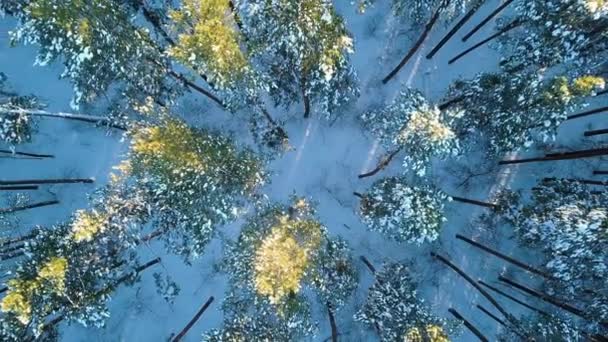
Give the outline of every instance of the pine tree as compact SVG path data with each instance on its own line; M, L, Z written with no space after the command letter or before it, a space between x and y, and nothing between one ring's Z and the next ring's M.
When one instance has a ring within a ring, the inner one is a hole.
M305 290L312 290L323 305L329 303L336 308L342 306L356 288L357 282L357 274L352 263L349 250L344 241L330 239L327 235L326 229L317 221L310 203L303 199L296 199L288 209L282 206L271 206L250 219L242 231L238 239L228 250L222 267L232 276L230 289L225 304L228 327L239 321L243 312L253 312L252 317L258 317L280 330L287 328L288 335L294 338L313 335L317 326L312 320L310 308L313 303L312 298L308 298Z
M408 185L408 181L403 177L391 177L376 181L361 200L360 213L362 220L370 230L379 232L396 241L420 244L433 241L438 238L443 223L447 220L443 213L443 202L450 199L445 193L429 185L413 186Z
M442 15L445 21L449 22L463 13L470 8L477 6L484 1L478 0L452 0L448 1L442 0L392 0L392 8L395 15L401 18L406 23L420 26L430 19L433 13L439 6L443 6ZM369 7L374 5L377 0L359 0L359 11L363 13Z
M489 154L495 155L521 148L530 147L535 141L553 139L558 126L567 118L567 114L581 103L582 98L591 95L599 89L603 89L605 84L602 78L587 75L570 80L564 76L558 76L546 79L541 74L531 73L513 75L506 73L499 74L481 74L469 81L457 81L451 86L448 98L460 100L454 105L466 111L454 130L458 136L468 144L476 144L480 138L489 144Z
M459 153L459 143L453 128L457 119L461 116L461 112L451 111L440 111L437 107L430 104L419 91L408 89L403 91L391 104L384 108L365 113L361 117L365 126L380 142L387 150L397 150L405 152L404 167L413 170L420 176L424 176L433 157L444 158L455 156Z
M22 96L14 92L10 91L7 85L7 79L6 75L0 72L0 141L12 146L30 141L35 127L30 117L24 114L16 113L6 113L1 110L6 109L37 109L41 108L41 104L37 98L33 96Z
M161 123L155 126L135 128L131 133L132 141L127 160L119 166L120 173L117 177L125 183L134 182L138 188L143 189L157 228L167 232L166 236L174 249L187 257L195 257L200 254L213 236L216 227L228 222L237 217L244 202L254 196L257 189L264 183L266 178L262 162L251 150L238 148L230 139L208 131L191 128L184 123L173 119L162 119Z
M403 264L386 264L375 276L375 282L369 290L365 304L355 315L355 320L362 322L376 329L381 341L426 341L441 342L448 341L448 335L453 332L453 325L446 320L432 314L429 308L418 295L416 290L417 284L410 274L410 270Z
M601 52L608 48L608 6L604 0L533 0L517 2L515 20L523 24L523 29L519 33L510 35L504 42L503 50L510 55L501 62L507 70L525 67L548 67L563 63L571 63L586 70L589 65L600 60Z
M515 331L511 329L505 329L498 335L498 341L504 342L517 341L522 339L522 331L527 341L544 342L578 342L587 341L586 337L582 334L580 330L576 328L575 324L570 320L555 316L532 315L534 316L524 316L518 320L518 325L521 331Z
M350 65L348 55L353 52L353 41L346 29L343 19L336 12L330 0L274 0L251 1L241 1L239 10L247 15L241 17L243 30L248 51L254 64L259 67L259 72L269 78L269 93L278 105L288 106L301 100L304 105L304 116L308 117L314 105L321 114L329 115L358 95L358 91L355 80L356 76Z

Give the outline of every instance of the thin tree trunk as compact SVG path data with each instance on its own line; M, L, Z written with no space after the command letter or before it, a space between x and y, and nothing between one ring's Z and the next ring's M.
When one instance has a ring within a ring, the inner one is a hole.
M376 269L370 261L364 256L360 256L360 258L362 261L367 267L371 272L375 274L376 273Z
M601 95L606 94L608 93L608 89L606 89L601 91L600 91L596 93L596 96L600 96Z
M456 234L456 238L460 240L464 241L478 248L499 258L521 268L530 272L538 275L544 278L553 280L556 278L546 272L540 270L506 255L500 252L490 248L478 242L471 239L465 237L459 234Z
M19 185L42 184L91 184L96 181L92 178L76 178L74 179L30 179L22 180L4 181L0 181L0 185L10 186L13 185Z
M26 205L9 208L0 208L0 213L10 213L28 210L28 209L32 209L47 206L59 204L60 202L56 200L51 200L53 201L47 201L30 204Z
M12 259L25 255L25 253L23 250L19 250L9 254L4 255L0 255L0 261L4 261Z
M176 42L175 41L162 26L162 24L156 13L155 13L148 8L143 0L140 0L139 3L143 13L144 18L149 22L170 46L175 46Z
M608 152L608 147L603 147L601 148L597 148L589 149L574 151L563 152L549 153L545 155L548 157L566 157L570 156L574 157L579 156L582 154L602 154Z
M18 155L31 157L40 158L54 158L54 155L43 154L39 154L22 152L7 150L0 150L0 153L10 154L13 155Z
M224 103L217 97L210 92L187 79L183 74L179 74L172 70L168 70L169 75L175 78L183 83L188 87L198 92L207 97L216 103L224 109L228 109L227 108Z
M35 185L27 185L23 186L0 186L0 191L14 191L33 190L38 190L39 187Z
M590 110L568 116L566 120L570 120L588 116L603 112L608 111L608 105L607 107L603 107Z
M353 195L361 199L364 199L365 197L364 195L358 192L353 192Z
M488 288L498 294L510 300L527 308L544 316L549 317L552 315L547 312L532 306L505 292L493 286L488 284L483 281L479 280L478 283Z
M608 129L600 129L598 130L592 130L586 131L584 132L584 136L589 137L589 136L593 136L605 134L608 134Z
M310 114L310 101L309 97L306 92L306 83L304 78L302 78L301 91L304 107L304 118L309 118Z
M493 209L497 209L497 205L495 204L480 201L464 198L452 196L450 196L453 200L458 202L476 205Z
M547 154L543 157L528 158L524 159L504 160L500 161L498 165L518 164L534 162L556 161L563 160L567 160L588 158L600 156L608 154L608 148L600 148L602 149L584 150L572 152L560 153Z
M608 175L608 170L595 170L594 172L593 170L593 175Z
M492 40L520 26L522 23L516 20L506 26L489 37L472 46L448 61L448 64L452 64L461 58L480 47Z
M337 342L338 340L338 330L336 324L335 318L329 302L327 303L326 303L331 329L331 338L332 342Z
M177 342L181 340L192 327L198 320L204 312L210 305L213 302L214 298L212 295L207 301L199 310L191 320L177 336L172 339L172 342Z
M3 240L0 244L0 247L3 247L8 246L12 244L17 243L34 238L37 234L38 233L30 233L30 234L19 237L18 237L4 241Z
M455 98L449 100L443 103L438 105L438 109L442 111L450 107L455 104L459 103L465 100L466 96L462 95Z
M12 252L23 249L25 247L25 243L19 243L21 244L14 245L0 251L0 255L5 255Z
M608 181L587 180L585 179L577 179L561 178L561 180L563 180L577 182L584 184L593 185L604 186L608 186ZM553 177L552 177L548 177L543 179L543 181L554 181L558 179Z
M482 306L478 304L477 303L476 307L483 312L488 316L498 323L503 326L506 326L506 323L488 310L486 309Z
M472 324L453 308L450 308L448 311L457 319L462 321L465 326L481 341L484 342L489 342L489 340Z
M442 39L431 51L426 57L427 59L431 59L457 32L461 27L467 23L470 19L478 10L482 6L483 0L469 10L459 22L445 35Z
M417 51L422 45L426 39L428 35L438 20L440 16L442 10L449 4L450 0L444 0L438 7L435 11L429 22L425 26L424 30L416 42L401 61L382 81L383 85L384 84L388 83L414 55Z
M114 124L112 124L110 118L91 115L59 112L50 112L43 110L20 109L16 109L0 108L0 114L24 114L32 116L55 118L85 122L98 124L99 125L106 125L107 127L114 128L119 130L126 131L127 129L126 127Z
M505 2L498 7L485 18L468 33L462 38L462 41L465 42L474 34L478 31L497 15L514 1L515 0L506 0Z
M366 173L361 174L357 177L360 179L370 177L376 174L388 166L393 159L402 149L402 146L397 149L388 155L389 156L380 161L376 168Z

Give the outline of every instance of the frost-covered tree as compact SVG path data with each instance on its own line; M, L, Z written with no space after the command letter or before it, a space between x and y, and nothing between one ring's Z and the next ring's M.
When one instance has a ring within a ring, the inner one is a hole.
M228 325L235 324L244 313L264 320L270 325L282 330L286 328L292 338L313 335L317 326L312 320L310 309L313 302L306 293L312 291L323 305L329 304L335 309L344 304L357 286L357 274L352 263L349 249L342 240L329 238L325 229L315 217L313 209L309 203L303 199L294 199L294 203L288 208L279 205L269 207L250 219L242 231L237 241L229 247L223 265L224 270L231 275L230 289L225 304Z
M203 341L208 342L239 342L244 341L263 342L267 341L286 342L293 341L293 338L289 331L289 327L279 322L272 322L256 316L250 316L243 314L225 322L221 329L213 329L203 335Z
M130 133L132 139L128 158L118 167L122 174L117 177L127 184L134 182L137 188L142 189L154 218L154 225L165 232L165 236L172 248L187 257L197 257L211 239L216 227L230 221L238 216L245 201L253 197L257 189L264 183L266 178L263 163L251 150L238 148L231 139L208 131L192 128L182 122L171 119L163 119L159 125L136 128Z
M448 195L430 185L410 186L404 177L391 177L376 181L366 194L362 196L360 208L360 216L370 230L379 232L394 240L401 242L407 242L420 244L436 240L439 235L443 223L447 220L443 213L444 202L450 199Z
M364 113L361 118L365 126L372 134L387 150L396 151L403 151L405 155L403 163L405 168L413 170L420 176L424 175L433 157L446 158L457 155L460 149L458 140L453 128L456 121L461 115L462 111L440 111L437 107L430 104L419 91L408 89L402 92L390 105L380 109Z
M468 9L479 5L484 1L478 0L391 0L392 8L395 15L403 19L405 22L419 26L423 24L429 20L433 14L440 6L443 18L447 21L451 20L463 13ZM369 7L376 3L378 0L359 0L359 11L364 12Z
M553 139L558 126L567 118L567 114L581 104L583 98L592 94L599 89L603 89L605 85L603 78L587 75L572 79L562 76L558 76L545 79L541 74L531 73L513 75L506 73L499 74L480 74L472 80L455 82L450 89L448 98L457 100L457 106L465 111L455 130L462 140L475 144L480 137L489 144L489 153L495 155L521 148L530 147L535 141Z
M543 342L579 342L588 341L587 337L578 329L572 321L554 316L548 316L537 315L533 316L527 316L523 317L518 320L518 330L510 329L504 329L498 337L498 341L505 342L517 341L521 340L523 334L526 341Z
M384 265L382 269L375 274L375 282L369 290L365 304L355 315L355 320L362 322L375 329L381 341L426 341L443 342L448 341L448 335L453 332L453 326L445 319L435 316L417 293L417 284L410 274L410 270L405 265L395 263Z
M316 106L321 113L329 115L359 94L355 80L356 76L350 65L349 56L353 51L353 41L346 29L344 21L336 12L331 1L327 0L242 0L239 4L242 26L248 51L259 72L270 78L269 92L277 104L287 106L302 100L304 104L304 116L309 116L312 106Z
M74 87L74 106L81 102L91 101L105 93L112 84L121 84L134 91L161 99L172 86L166 83L167 68L158 48L152 43L147 30L135 27L128 16L129 12L120 3L110 0L89 1L71 0L32 0L23 2L13 14L19 19L19 25L12 35L12 41L38 45L39 49L36 64L44 65L59 59L66 66L62 76L70 79Z
M9 145L14 145L29 142L31 138L34 128L34 124L29 116L22 113L11 113L3 112L3 110L20 109L38 109L42 107L38 99L33 96L22 96L12 91L8 88L6 75L0 72L0 141Z
M531 203L514 208L506 218L515 226L518 237L527 245L543 251L547 257L545 267L554 278L547 281L547 286L551 292L580 306L583 304L590 317L598 322L606 322L608 318L608 286L604 280L608 275L608 204L608 193L594 190L589 186L576 181L558 180L545 180L533 188Z
M522 24L523 29L511 34L506 38L503 48L507 53L509 57L505 58L501 64L508 69L527 67L549 67L557 64L571 62L586 69L594 61L601 61L602 52L608 48L608 4L603 0L531 0L517 2L514 19Z

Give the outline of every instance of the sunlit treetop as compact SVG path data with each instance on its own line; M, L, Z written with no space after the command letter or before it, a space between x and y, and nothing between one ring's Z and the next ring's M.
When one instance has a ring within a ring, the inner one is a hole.
M405 334L403 342L448 342L450 341L442 326L430 324L420 328L418 327L413 327Z
M446 21L452 20L460 15L472 7L478 7L484 2L480 0L453 0L449 1L443 0L392 0L392 5L393 13L408 23L412 23L418 26L428 22L437 9L441 6L441 18ZM377 0L359 0L358 9L360 13L365 13L368 8L376 4Z
M177 45L170 47L169 54L186 65L190 66L197 72L207 76L209 81L220 87L232 86L241 79L242 75L248 68L247 58L241 50L240 44L242 39L236 25L235 18L230 6L230 0L186 0L181 2L180 8L170 11L169 16L173 23L174 29L178 34Z

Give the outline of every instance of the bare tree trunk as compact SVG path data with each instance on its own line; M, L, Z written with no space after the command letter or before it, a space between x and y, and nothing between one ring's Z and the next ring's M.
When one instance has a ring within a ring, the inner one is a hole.
M596 130L589 130L584 132L584 136L587 136L585 137L600 135L604 134L608 134L608 129L600 129Z
M173 39L163 27L160 19L157 14L152 11L146 6L145 1L140 0L139 3L143 13L144 18L148 21L170 46L175 46L176 44L175 40Z
M362 261L373 274L377 273L376 272L376 269L370 261L364 256L360 256L360 258Z
M593 175L608 175L608 170L595 170L594 172L593 170Z
M528 158L524 159L506 160L499 161L499 165L518 164L534 162L556 161L563 160L567 160L589 158L600 156L608 154L608 148L599 148L601 149L584 150L571 152L547 154L543 157Z
M6 150L0 150L0 153L4 153L7 154L24 156L38 158L42 159L45 158L54 158L54 155L42 154L37 154L31 153L21 152Z
M51 200L53 201L47 201L30 204L26 205L9 208L0 208L0 213L11 213L20 211L24 211L30 209L36 208L53 205L59 204L60 202L56 200Z
M427 59L431 59L457 32L463 25L467 23L470 19L478 10L482 6L483 0L471 8L464 16L442 39L431 51L426 57Z
M608 107L603 107L595 109L594 109L575 114L568 116L566 120L570 120L588 116L603 112L608 111Z
M516 20L506 26L489 37L472 46L448 61L448 64L452 64L461 58L480 47L492 40L520 26L522 23Z
M187 333L198 320L210 305L213 302L214 298L212 295L199 310L191 320L177 336L172 339L172 342L177 342L181 340Z
M499 258L523 269L535 274L539 275L544 278L554 280L554 277L548 273L540 270L506 255L502 253L488 247L478 242L471 239L465 237L459 234L456 234L456 238L466 242L478 248Z
M488 316L498 323L503 326L506 326L506 323L495 315L490 312L490 311L486 309L482 306L478 304L477 303L476 307L483 312Z
M331 338L332 342L337 342L338 340L338 332L334 315L330 305L329 303L330 302L326 303L329 318L331 329Z
M601 91L600 91L596 93L596 96L600 96L601 95L606 94L608 93L608 89L606 89Z
M425 26L424 30L416 42L401 61L382 81L383 85L384 84L388 83L413 56L422 45L430 32L438 20L440 16L442 10L449 4L450 0L444 0L438 7L435 11L429 22Z
M478 31L497 15L514 1L515 0L506 0L505 2L498 7L485 18L476 26L468 33L462 38L462 41L465 42L474 34Z
M364 199L365 197L364 195L358 192L353 192L353 195L361 199Z
M438 105L438 109L442 111L450 107L455 104L459 103L465 100L466 96L462 95L455 98L449 100L443 103Z
M4 255L0 255L0 261L4 261L12 259L25 255L25 253L23 250L19 250L12 253Z
M380 161L376 167L372 170L366 173L361 174L357 177L360 179L370 177L376 174L381 171L388 166L393 159L402 149L402 146L391 153L390 152L389 156Z
M32 116L55 118L93 123L100 125L105 125L108 127L114 128L119 130L126 131L127 129L126 127L118 125L111 123L110 118L91 115L69 113L59 112L50 112L43 110L22 109L18 109L0 108L0 115L5 114L24 114Z
M9 247L0 251L0 255L5 255L12 252L23 249L25 247L25 243L19 243L19 244L12 246Z
M310 101L309 97L306 92L306 83L304 78L302 78L301 91L304 107L304 118L309 118L310 114Z
M479 284L480 284L488 288L498 294L510 300L527 308L544 316L549 317L552 315L547 312L532 306L505 292L493 286L488 284L481 280L478 280Z
M465 326L481 341L484 342L489 342L489 340L472 324L453 308L450 308L448 311L457 319L462 321Z
M37 234L38 233L30 233L30 234L19 237L15 237L15 238L0 242L0 247L3 247L8 246L12 244L17 243L34 238Z
M583 184L594 185L604 186L608 186L608 181L587 180L583 179L571 179L563 178L560 180L565 180L569 181L578 182ZM542 179L545 181L553 181L557 180L557 178L553 178L550 177Z
M171 76L180 81L189 88L193 89L198 92L212 100L222 108L227 109L224 103L217 97L210 92L187 79L183 74L180 74L172 70L167 71Z
M449 196L453 199L452 200L463 203L471 204L483 207L486 207L494 210L497 209L497 205L495 204L480 201L464 198L452 196Z
M24 180L4 181L0 181L0 185L18 185L41 184L91 184L96 181L92 178L76 178L74 179L28 179Z
M0 191L14 191L33 190L38 190L39 187L34 185L27 185L23 186L0 186Z

